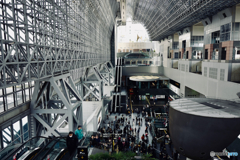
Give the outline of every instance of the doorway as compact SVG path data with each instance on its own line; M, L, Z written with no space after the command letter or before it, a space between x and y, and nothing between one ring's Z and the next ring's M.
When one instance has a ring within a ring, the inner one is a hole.
M221 60L226 60L226 47L222 48L221 56Z
M186 40L182 41L182 47L184 51L182 52L185 52L186 46Z
M188 59L188 51L186 51L186 59Z
M205 49L205 52L204 59L208 59L208 49Z

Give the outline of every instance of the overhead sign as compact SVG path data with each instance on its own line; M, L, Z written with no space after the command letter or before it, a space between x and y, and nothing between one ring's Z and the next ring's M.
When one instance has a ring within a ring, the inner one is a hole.
M165 95L156 95L156 98L159 99L165 99Z
M180 88L180 83L177 82L173 80L170 80L170 84L171 84L177 87L178 88Z
M88 150L87 146L78 146L78 159L83 160L88 160Z
M101 135L105 138L112 137L112 136L117 137L122 136L122 134L118 133L113 134L111 133L104 133Z

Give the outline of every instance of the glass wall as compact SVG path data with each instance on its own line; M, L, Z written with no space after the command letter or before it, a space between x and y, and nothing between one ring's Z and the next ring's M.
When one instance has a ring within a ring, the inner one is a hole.
M6 128L2 130L2 134L3 148L7 146L9 144L11 144L12 140L12 128L13 127L10 126L6 127Z
M204 36L192 36L191 39L191 47L203 47L204 43Z
M222 25L220 28L220 39L221 43L223 41L229 41L230 39L231 24L232 23L227 23L229 24Z
M220 31L215 31L217 32L212 32L211 40L211 44L218 43L220 42Z
M22 118L22 123L23 137L23 141L25 141L29 139L29 129L28 120L28 116L24 116L26 117Z
M232 26L232 38L231 39L235 41L239 41L240 39L240 23L233 23Z
M8 145L12 145L25 142L26 141L29 139L29 129L28 116L24 116L26 117L21 118L15 122L8 126L3 128L2 130L2 134L1 141L2 141L1 148L7 147Z
M20 85L16 85L11 87L3 88L5 89L0 89L0 112L3 112L8 110L21 104L26 102L30 100L33 93L34 87L34 83L33 81L31 82L27 82Z

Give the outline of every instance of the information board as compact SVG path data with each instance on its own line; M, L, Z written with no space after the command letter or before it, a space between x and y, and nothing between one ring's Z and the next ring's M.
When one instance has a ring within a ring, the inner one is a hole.
M88 160L88 150L87 146L78 146L78 159L83 160Z

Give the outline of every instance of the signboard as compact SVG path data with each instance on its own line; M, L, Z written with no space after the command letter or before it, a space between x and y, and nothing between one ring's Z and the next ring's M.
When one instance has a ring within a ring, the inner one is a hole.
M78 159L83 160L88 160L88 150L87 146L78 146Z
M159 99L165 99L165 95L156 95L156 98Z
M173 80L170 80L170 84L171 84L177 87L178 88L180 88L180 83L177 82Z
M108 138L113 136L116 137L122 136L122 134L118 133L113 134L111 133L103 133L102 137L104 138Z

